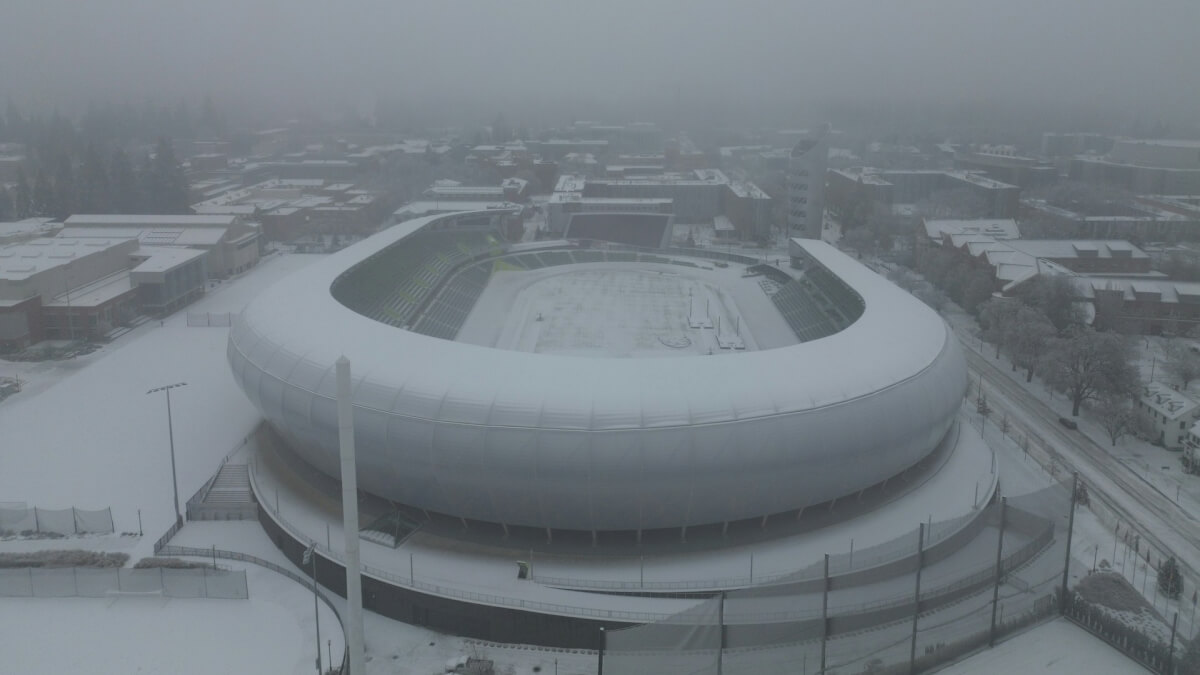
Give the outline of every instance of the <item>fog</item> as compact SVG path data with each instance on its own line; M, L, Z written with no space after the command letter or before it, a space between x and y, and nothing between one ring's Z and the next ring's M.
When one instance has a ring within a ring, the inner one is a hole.
M1115 117L1188 122L1200 103L1200 3L1193 0L1007 0L1003 2L916 0L903 2L708 0L684 2L609 0L584 3L525 0L455 2L210 0L206 2L119 0L79 3L62 0L6 0L0 31L0 97L28 106L70 109L94 102L214 98L220 105L276 114L350 109L369 115L379 99L396 102L415 116L467 121L487 120L500 111L533 124L557 122L563 118L678 119L705 110L711 117L780 123L826 113L830 104L905 106L952 104L1038 110L1066 116L1102 109Z

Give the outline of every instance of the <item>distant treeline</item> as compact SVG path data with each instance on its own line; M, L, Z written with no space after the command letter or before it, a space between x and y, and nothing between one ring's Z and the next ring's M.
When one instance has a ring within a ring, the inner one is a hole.
M76 122L56 113L48 115L25 115L11 103L0 117L0 143L21 144L24 158L12 184L0 190L0 220L40 217L65 218L74 213L190 213L188 182L168 138L217 137L224 129L224 121L207 102L201 115L194 118L183 105L176 107L93 106Z

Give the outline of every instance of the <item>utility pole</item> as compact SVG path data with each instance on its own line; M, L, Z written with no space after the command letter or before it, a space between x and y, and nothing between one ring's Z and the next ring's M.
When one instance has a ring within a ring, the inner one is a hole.
M172 476L172 482L174 498L174 506L176 517L176 527L183 527L183 518L180 509L174 445L173 438L173 427L170 393L171 389L186 386L187 382L181 382L151 389L145 393L148 395L162 391L166 397L170 453Z

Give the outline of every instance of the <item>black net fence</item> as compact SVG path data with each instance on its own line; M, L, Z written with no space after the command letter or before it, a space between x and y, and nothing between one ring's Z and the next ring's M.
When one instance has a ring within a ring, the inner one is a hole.
M0 535L5 535L48 533L64 535L81 534L105 534L115 532L110 508L95 510L88 510L75 508L51 509L17 506L0 507Z
M604 675L631 673L746 673L906 673L944 663L1057 613L1066 555L1071 485L1057 484L1045 490L988 504L967 517L925 524L891 541L853 554L834 555L792 575L702 599L692 608L663 621L605 634Z
M245 570L214 569L206 567L176 569L163 567L150 569L69 567L65 568L25 568L0 568L0 597L91 597L96 598L145 595L158 595L171 598L198 598L249 599Z

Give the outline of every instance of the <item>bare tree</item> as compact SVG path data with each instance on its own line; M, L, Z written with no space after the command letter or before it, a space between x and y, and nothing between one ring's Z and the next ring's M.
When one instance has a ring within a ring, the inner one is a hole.
M1041 310L1050 320L1058 331L1062 332L1085 323L1083 308L1079 302L1081 294L1070 277L1058 275L1042 276L1035 278L1021 285L1016 293L1022 301Z
M1019 366L1026 369L1026 382L1031 381L1035 371L1039 366L1056 333L1053 325L1043 312L1033 307L1022 305L1018 310L1008 339L1012 353L1014 369Z
M1095 411L1100 417L1100 421L1114 447L1120 438L1127 434L1133 429L1134 421L1134 413L1129 396L1118 394L1107 393L1100 396L1095 407Z
M911 292L914 296L936 311L940 312L949 299L946 294L929 284L925 284Z
M1192 346L1188 341L1173 339L1166 344L1166 356L1163 366L1166 371L1180 380L1182 389L1186 390L1190 382L1200 377L1200 355L1193 351Z
M1105 394L1113 394L1131 396L1138 386L1138 376L1131 362L1132 350L1125 337L1109 332L1098 332L1085 328L1073 330L1067 337L1056 340L1050 354L1047 380L1052 387L1066 394L1072 402L1072 416L1078 416L1081 405L1086 401L1094 400Z
M992 298L980 304L979 309L979 322L983 331L984 339L995 344L995 358L999 358L1002 349L1008 345L1009 340L1014 334L1013 327L1018 315L1021 305L1017 300L1005 298Z

